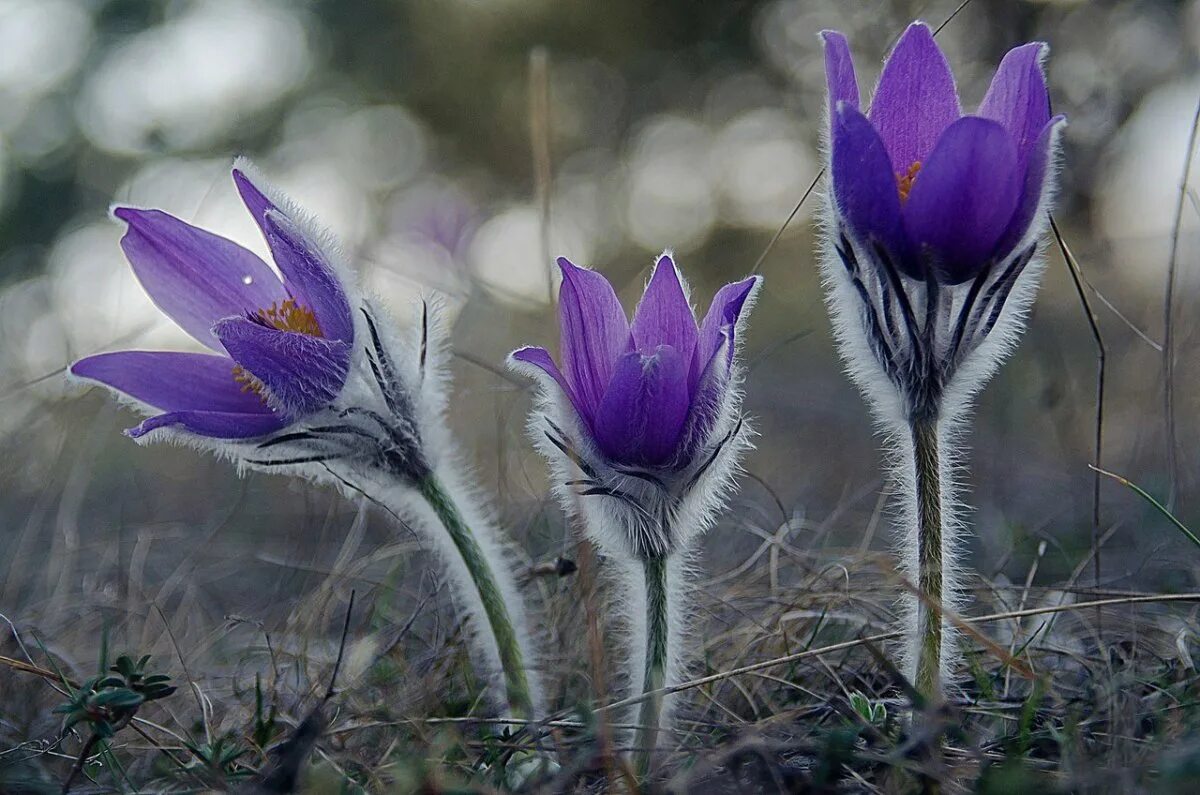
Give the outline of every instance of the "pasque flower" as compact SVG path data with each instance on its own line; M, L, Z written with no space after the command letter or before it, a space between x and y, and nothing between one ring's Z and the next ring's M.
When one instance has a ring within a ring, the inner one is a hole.
M630 676L647 694L677 681L682 666L683 602L687 559L693 540L713 522L727 495L740 456L749 444L749 430L743 422L736 353L740 330L762 280L756 275L719 289L704 319L698 324L683 280L670 254L659 257L631 324L609 282L603 275L558 259L563 278L559 299L562 367L544 347L526 347L513 352L509 363L541 382L541 400L530 424L535 441L552 464L557 492L566 512L578 515L585 532L616 562L623 580L621 605L631 629ZM658 696L645 699L639 723L651 731L637 743L651 752L657 741L657 728L666 717Z
M845 36L834 31L823 32L830 106L831 244L848 278L837 281L851 292L866 325L866 341L885 373L904 393L906 412L929 412L963 361L990 336L1002 319L1019 316L1032 298L1019 288L1047 222L1057 136L1064 119L1051 113L1042 67L1047 45L1031 42L1007 53L975 115L962 115L953 75L929 28L919 21L908 28L888 57L866 116L862 113L854 67ZM1006 307L1014 289L1021 297ZM1023 282L1035 287L1036 277Z
M514 360L541 368L562 389L599 454L615 465L684 468L712 427L731 379L738 320L760 281L756 276L726 286L718 293L703 321L698 325L679 273L669 254L659 259L631 326L610 283L599 273L577 267L564 258L557 261L563 274L560 308L563 365L560 370L546 348L526 347L511 354Z
M232 242L156 210L116 207L113 215L128 226L121 244L145 291L160 308L213 353L123 351L88 357L71 366L72 375L105 385L155 415L126 433L143 441L169 438L228 456L244 467L295 474L334 485L355 497L364 496L425 534L444 561L488 681L502 688L512 712L529 719L541 712L535 672L528 667L530 641L506 543L469 483L445 424L444 336L436 307L423 301L411 334L401 334L376 318L369 304L358 294L339 247L293 203L243 165L232 172L238 191L265 237L280 276L254 254Z
M348 377L354 337L354 323L346 293L315 244L239 170L233 170L234 181L266 239L282 279L255 254L233 242L160 211L118 206L111 212L128 227L120 243L138 279L155 304L189 334L216 353L122 351L87 357L72 365L71 374L103 384L161 413L126 432L136 439L158 428L178 426L200 436L234 439L267 435L329 405L339 395Z
M841 33L823 32L829 97L828 164L829 176L824 266L830 310L846 367L866 396L896 449L894 474L904 495L905 564L923 596L914 602L908 649L909 672L926 695L938 697L953 646L942 641L941 603L953 603L959 577L951 561L960 527L954 481L960 429L974 396L1014 346L1035 293L1041 265L1037 249L1048 222L1061 117L1052 115L1042 66L1047 45L1035 42L1012 49L1003 59L975 115L963 115L951 69L928 27L917 21L906 30L887 59L865 116L848 44Z

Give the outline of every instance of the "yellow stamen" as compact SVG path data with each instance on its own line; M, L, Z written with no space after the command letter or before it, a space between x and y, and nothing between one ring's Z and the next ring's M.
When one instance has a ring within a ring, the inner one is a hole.
M312 308L301 306L293 299L289 298L281 302L275 302L270 307L253 313L252 317L264 325L281 331L298 333L316 337L324 337ZM254 393L267 403L266 387L259 379L240 365L235 364L232 371L234 381L240 384L242 393Z
M255 316L259 321L278 330L299 333L311 336L319 337L323 336L314 312L311 308L301 306L293 299L289 298L280 303L276 302L269 308L258 311Z
M265 385L257 378L240 366L235 364L233 368L233 379L241 385L241 391L244 393L253 393L259 396L266 403Z
M906 202L908 198L915 180L922 166L920 160L912 163L904 174L897 174L897 184L900 199L902 203Z

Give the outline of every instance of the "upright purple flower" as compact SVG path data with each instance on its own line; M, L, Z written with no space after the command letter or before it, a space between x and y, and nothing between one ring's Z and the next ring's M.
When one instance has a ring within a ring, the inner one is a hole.
M1035 293L1041 268L1038 247L1047 225L1062 116L1052 116L1042 64L1047 45L1031 42L1005 55L976 114L962 115L952 73L929 28L919 21L908 28L887 59L866 116L860 109L859 89L847 41L841 33L823 32L829 99L829 175L824 266L830 311L846 368L867 397L896 454L892 456L904 536L903 563L924 597L913 601L906 653L908 672L922 692L935 700L952 666L953 644L942 640L952 629L940 616L941 605L957 599L959 572L952 559L961 527L954 477L962 457L960 431L974 396L1014 346Z
M610 283L598 273L575 266L566 259L557 260L563 274L560 308L562 370L544 347L526 347L512 353L513 360L540 368L562 389L595 451L615 465L673 470L686 467L711 430L731 381L738 321L761 280L756 276L725 286L718 293L702 323L697 323L682 279L671 257L665 253L658 261L631 325Z
M653 751L665 713L662 709L661 688L677 682L683 662L681 612L690 543L714 521L730 489L739 457L749 445L749 430L742 421L736 350L739 332L761 282L756 275L719 289L704 319L697 324L685 284L670 254L659 257L631 325L610 283L602 275L559 259L563 280L559 300L562 368L544 347L526 347L513 352L509 363L541 382L541 400L530 424L536 443L552 464L556 491L566 512L577 515L586 533L611 557L623 580L621 605L631 629L630 677L647 694L638 722L650 733L638 739L638 747Z
M135 439L159 428L176 426L203 437L239 439L265 436L329 405L340 394L349 373L355 327L347 294L318 246L239 169L232 176L242 197L264 234L282 278L256 255L233 242L160 211L118 206L111 212L128 227L120 243L140 283L158 307L188 333L215 353L124 351L89 356L71 365L71 374L95 381L160 412L126 432Z
M1057 139L1065 117L1052 116L1042 65L1048 47L1034 42L1013 49L1004 57L976 114L962 115L953 75L928 26L917 21L908 28L887 59L867 115L861 112L857 81L846 37L834 31L823 32L829 96L830 247L839 272L830 275L865 332L865 342L887 378L901 390L906 413L933 414L958 369L992 336L994 355L1009 349L1013 324L1030 303L1039 267L1030 267L1047 224ZM994 370L997 355L981 357L974 383Z

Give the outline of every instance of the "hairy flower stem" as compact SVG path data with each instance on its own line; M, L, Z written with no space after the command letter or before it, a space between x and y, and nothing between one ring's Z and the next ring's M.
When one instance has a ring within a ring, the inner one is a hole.
M642 692L649 693L661 690L665 684L668 655L668 631L667 556L650 556L643 560L646 596L646 656ZM637 755L637 768L639 775L644 776L651 772L653 759L657 749L664 696L660 693L642 701L638 722Z
M471 530L435 475L430 474L419 482L420 493L443 525L460 555L476 587L494 637L505 680L507 698L514 717L529 719L535 718L531 692L527 676L523 652L494 572Z
M937 419L919 419L912 422L911 429L914 453L918 557L918 588L922 597L917 603L916 688L926 699L935 702L941 699L941 664L943 640L943 624L940 609L943 603L943 518Z

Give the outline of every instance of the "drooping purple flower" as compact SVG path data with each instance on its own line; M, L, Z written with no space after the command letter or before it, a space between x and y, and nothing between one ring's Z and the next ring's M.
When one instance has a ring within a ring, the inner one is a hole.
M698 324L688 300L685 284L671 256L660 256L631 325L610 283L602 274L576 266L564 258L557 260L563 276L559 307L561 331L561 369L544 347L526 347L512 353L513 360L538 367L557 382L596 447L611 463L640 467L682 467L710 431L730 383L738 322L762 279L755 276L724 286L716 295L705 318Z
M241 170L234 169L233 178L244 202L265 236L280 276L256 255L233 242L186 223L162 211L117 206L112 214L128 226L120 244L144 289L158 307L188 333L215 353L123 351L90 356L74 363L69 370L74 376L98 382L160 412L126 433L137 439L157 428L177 426L203 437L242 439L267 435L327 406L341 392L349 371L355 329L347 295L317 242L310 238L290 215L250 181Z
M907 277L924 280L927 272L940 282L952 285L970 281L991 265L1005 260L1037 234L1037 217L1047 192L1056 130L1065 119L1052 115L1042 65L1048 47L1042 43L1025 44L1008 52L975 115L962 115L953 75L928 26L919 22L910 25L888 57L867 114L861 113L859 91L848 43L840 32L823 31L831 119L830 140L833 201L850 235L866 247L879 247Z

